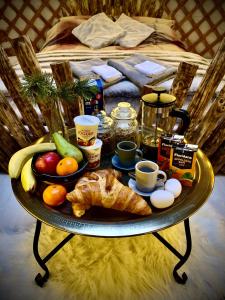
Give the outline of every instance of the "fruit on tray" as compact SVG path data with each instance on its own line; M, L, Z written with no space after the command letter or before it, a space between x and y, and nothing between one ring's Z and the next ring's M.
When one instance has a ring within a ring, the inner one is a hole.
M56 146L57 152L63 157L74 157L79 164L83 159L83 155L81 151L75 146L71 144L61 135L59 133L55 132L52 136Z
M78 164L76 160L72 157L66 157L62 159L58 162L56 169L56 173L61 176L63 176L71 174L77 171L78 169Z
M49 152L48 152L38 157L36 161L35 162L35 169L36 169L38 173L43 174L43 173L53 175L57 174L56 173L56 167L59 162L61 159L60 155L55 152L51 152L53 151Z
M32 158L30 158L25 164L22 169L21 174L21 180L22 186L25 192L33 192L35 190L37 182L36 183L36 179L32 171L31 165L32 161Z
M128 187L123 185L118 179L121 177L121 173L115 170L111 169L106 169L93 172L88 172L84 174L84 176L79 179L73 191L67 194L66 198L72 202L72 206L73 212L75 216L80 217L85 214L85 210L89 209L92 205L95 206L99 206L107 208L111 208L117 210L129 212L134 214L143 215L150 215L152 211L147 202L140 196L136 194L133 190Z
M29 158L30 159L35 153L40 152L44 152L54 150L56 149L56 147L54 143L41 143L39 144L35 144L24 148L16 152L11 158L9 162L8 169L9 176L12 178L18 178L20 175L23 167Z
M43 200L47 205L54 206L58 206L62 204L66 199L66 196L67 192L65 187L61 185L57 184L52 184L45 188L44 192L43 193Z

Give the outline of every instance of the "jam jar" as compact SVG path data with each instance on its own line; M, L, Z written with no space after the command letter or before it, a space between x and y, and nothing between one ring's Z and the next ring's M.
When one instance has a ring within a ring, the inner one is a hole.
M103 144L101 154L102 152L102 156L105 156L113 154L115 150L115 137L113 125L113 121L110 117L106 115L106 112L102 110L95 116L97 117L101 120L100 121L98 128L98 135L97 133L98 138L102 140Z
M120 142L121 141L132 141L136 143L137 143L138 125L137 119L137 114L135 110L131 105L130 103L126 102L119 102L116 108L112 109L111 116L113 120L115 135L116 143Z

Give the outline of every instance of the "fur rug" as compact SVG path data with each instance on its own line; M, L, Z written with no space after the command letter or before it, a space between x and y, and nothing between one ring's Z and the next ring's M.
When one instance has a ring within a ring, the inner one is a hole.
M185 299L225 299L224 283L225 271L224 253L225 249L225 237L224 233L225 225L223 214L225 207L224 203L219 199L221 194L214 196L213 201L209 201L196 215L191 218L191 228L193 240L193 247L191 255L188 261L180 270L180 274L185 271L189 278L185 286L177 284L173 278L172 271L178 259L171 253L152 235L146 235L135 237L116 239L95 238L80 236L76 236L68 243L47 263L50 273L49 280L44 288L37 287L34 281L35 274L43 271L37 264L33 256L32 249L33 236L35 225L34 219L27 214L19 205L12 196L10 191L1 203L0 211L1 215L0 226L0 290L1 300L39 299L60 300L66 299L83 300L114 300ZM40 253L44 256L67 234L51 227L43 225L40 240ZM162 232L162 235L180 251L185 251L185 240L183 224L179 224Z

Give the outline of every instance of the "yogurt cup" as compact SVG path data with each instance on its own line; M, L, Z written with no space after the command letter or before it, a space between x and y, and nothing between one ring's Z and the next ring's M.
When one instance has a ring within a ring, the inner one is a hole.
M100 160L101 154L102 142L100 139L96 139L95 144L91 146L79 146L80 149L82 149L88 161L88 169L95 169L100 166Z
M98 125L100 121L97 117L88 115L81 115L74 118L75 128L76 126L76 132L77 144L80 146L89 146L94 145L96 140L97 136Z

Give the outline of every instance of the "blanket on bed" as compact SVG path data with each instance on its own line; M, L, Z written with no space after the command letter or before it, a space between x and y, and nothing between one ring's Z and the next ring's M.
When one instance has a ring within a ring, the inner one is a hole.
M88 49L86 50L82 49L72 50L74 51L66 50L61 50L49 52L38 53L37 56L38 59L43 72L51 73L50 63L53 63L67 60L70 61L82 61L91 59L95 58L100 58L104 60L115 59L123 59L128 58L132 55L136 53L148 56L150 60L151 59L155 59L172 67L178 68L180 62L184 61L195 64L199 66L196 76L189 91L191 93L195 91L198 87L211 61L210 59L203 58L202 56L190 52L157 50L147 50L144 48L138 50L134 49L124 50L117 50L111 46L106 48L100 49L95 51ZM139 92L139 90L137 86L126 80L116 84L112 87L105 89L105 96L119 96L118 92L121 93L123 88L122 83L125 82L126 88L126 94L130 88L130 96L137 97ZM23 73L19 64L14 66L16 72L22 81ZM163 85L169 90L172 84L172 80L163 81ZM0 88L6 95L8 92L2 83L1 84ZM218 90L220 90L224 84L225 80L224 80L219 84ZM112 88L114 87L115 85L115 95ZM106 93L110 90L110 95ZM120 89L119 90L117 85L119 85Z

